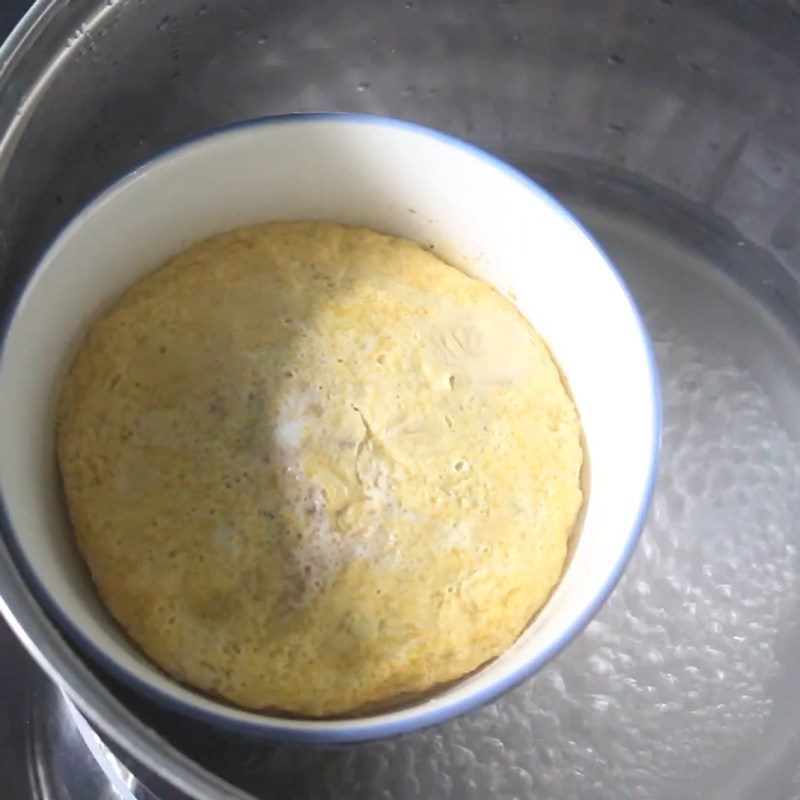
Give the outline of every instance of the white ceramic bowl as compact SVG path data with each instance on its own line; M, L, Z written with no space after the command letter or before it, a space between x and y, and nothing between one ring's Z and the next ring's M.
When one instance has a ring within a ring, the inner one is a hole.
M93 659L161 703L228 727L285 741L343 742L375 738L416 729L452 717L498 696L534 672L564 647L597 611L618 580L638 538L652 491L660 428L659 393L653 356L642 322L621 279L597 245L556 201L524 175L472 146L416 125L369 116L322 114L272 118L242 124L190 142L151 160L100 195L64 230L46 254L20 298L5 334L0 367L0 481L9 543L42 602L70 636ZM236 709L194 692L161 673L126 638L101 605L77 553L61 499L54 453L54 403L59 385L89 321L121 291L177 250L211 233L272 219L328 219L362 225L428 244L447 261L489 282L511 299L547 341L566 376L581 417L588 456L590 484L582 527L568 570L547 604L510 650L469 677L422 701L399 710L336 721L289 720Z

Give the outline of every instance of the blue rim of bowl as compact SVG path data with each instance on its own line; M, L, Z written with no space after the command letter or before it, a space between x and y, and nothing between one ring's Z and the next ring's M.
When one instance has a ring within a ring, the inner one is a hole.
M412 122L363 113L331 112L313 112L278 115L240 121L190 138L167 148L138 164L94 195L56 234L16 293L5 314L0 332L0 363L4 356L8 334L19 307L53 245L107 196L133 180L144 171L190 147L238 130L269 125L323 122L353 122L399 128L423 135L464 151L519 183L567 220L599 253L626 299L636 321L648 362L653 420L647 482L633 526L617 561L600 590L565 629L557 641L490 685L466 697L426 711L424 703L415 714L404 708L362 718L326 720L300 719L253 714L252 720L226 715L222 701L219 711L202 707L150 684L113 659L72 621L33 569L10 523L4 491L0 485L0 534L35 594L70 639L97 664L114 677L159 705L221 728L285 744L342 744L381 739L423 729L462 715L494 700L532 676L570 644L598 612L619 581L640 538L654 493L661 442L662 400L656 359L643 318L618 270L594 237L573 214L531 178L497 157L469 143L442 132ZM242 713L242 709L231 706L231 712Z

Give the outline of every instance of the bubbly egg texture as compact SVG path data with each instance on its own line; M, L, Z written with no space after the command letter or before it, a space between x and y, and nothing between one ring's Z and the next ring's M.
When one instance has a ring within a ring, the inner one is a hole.
M268 223L223 234L195 244L137 283L89 330L63 386L58 409L57 451L75 536L104 603L133 639L159 666L179 680L243 707L311 716L344 714L390 704L464 675L508 648L540 608L559 579L581 499L582 446L578 415L545 344L516 309L489 286L447 265L417 244L358 228L318 222Z

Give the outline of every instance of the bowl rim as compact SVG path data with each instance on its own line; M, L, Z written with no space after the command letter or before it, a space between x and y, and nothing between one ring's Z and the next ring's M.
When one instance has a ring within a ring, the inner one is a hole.
M581 608L556 641L479 691L431 709L412 705L360 717L333 719L282 718L232 706L228 715L223 701L216 701L219 708L206 708L148 682L110 655L72 621L33 568L9 519L4 487L0 484L0 534L34 595L63 632L88 657L115 678L164 708L234 732L287 744L343 744L387 738L436 725L487 704L526 680L567 647L596 615L618 583L641 536L655 488L660 450L663 409L660 383L655 354L642 316L618 269L585 226L552 195L531 178L493 154L452 135L412 122L373 114L346 112L302 112L252 118L222 126L175 143L144 159L93 194L53 236L11 299L0 325L0 363L4 358L8 335L19 308L54 245L72 229L79 227L96 206L146 172L168 161L177 154L239 130L278 125L332 123L394 127L421 135L466 152L522 186L561 216L594 247L614 279L633 316L646 357L652 422L646 484L634 522L616 561L599 590ZM233 717L233 713L250 713L253 718Z

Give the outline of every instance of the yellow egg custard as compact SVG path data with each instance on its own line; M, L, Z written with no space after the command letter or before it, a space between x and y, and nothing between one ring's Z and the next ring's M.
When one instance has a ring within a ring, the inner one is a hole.
M548 349L524 317L491 287L446 264L414 242L331 223L291 221L244 228L194 244L133 286L88 332L65 382L58 406L57 452L76 538L105 606L155 663L178 680L244 707L317 717L354 713L366 707L384 706L467 674L509 647L549 596L564 568L568 540L580 506L581 434L577 412Z

